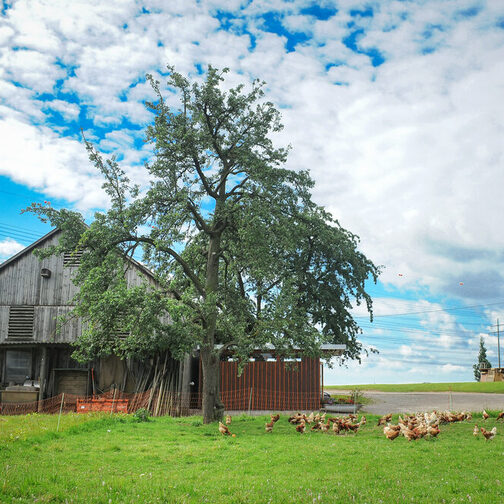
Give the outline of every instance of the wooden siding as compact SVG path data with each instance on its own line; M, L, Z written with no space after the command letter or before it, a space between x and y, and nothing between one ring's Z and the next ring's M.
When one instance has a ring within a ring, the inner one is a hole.
M238 378L238 362L220 362L220 383L222 400L227 410L260 410L315 410L320 408L320 360L316 358L305 358L301 361L286 363L282 361L253 361L246 366L241 376Z
M28 251L0 270L0 344L8 342L9 318L9 312L10 306L20 307L21 306L34 307L33 341L37 343L70 343L76 340L82 329L82 322L77 319L70 320L57 331L58 317L65 315L72 309L74 296L78 293L78 288L73 284L72 279L78 269L74 266L64 264L63 255L50 257L41 261L34 255L32 251ZM127 265L126 277L128 286L136 286L146 282L154 286L154 279L143 271L140 266L132 262ZM37 246L44 247L57 244L61 233L57 232ZM40 274L42 269L50 270L50 277L45 277Z

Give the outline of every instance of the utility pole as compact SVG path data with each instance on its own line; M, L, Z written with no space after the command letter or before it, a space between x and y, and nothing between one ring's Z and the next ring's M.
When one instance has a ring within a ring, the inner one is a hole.
M499 323L499 319L497 319L497 336L498 342L497 340L498 346L498 367L501 368L500 353L500 338Z

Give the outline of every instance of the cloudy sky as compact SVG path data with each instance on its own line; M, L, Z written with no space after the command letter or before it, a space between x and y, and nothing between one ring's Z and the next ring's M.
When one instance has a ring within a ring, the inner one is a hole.
M504 2L500 0L345 0L321 2L299 0L205 1L3 0L0 29L0 261L7 258L49 230L31 216L18 213L31 202L49 200L56 207L73 207L89 216L106 205L100 179L88 160L78 132L81 127L102 152L119 154L130 175L140 183L146 182L140 166L150 156L141 131L151 119L143 104L152 95L144 74L160 75L168 64L197 79L208 64L230 68L230 83L248 82L257 77L267 82L267 95L281 111L285 128L275 141L293 146L288 164L291 169L309 168L316 183L314 199L338 217L342 225L361 237L361 249L385 269L377 286L369 286L375 302L375 321L371 324L362 312L356 311L363 329L362 342L381 351L357 364L325 372L327 383L364 383L442 381L471 381L480 335L485 338L491 363L497 365L497 318L504 322L504 233L500 227L504 213Z

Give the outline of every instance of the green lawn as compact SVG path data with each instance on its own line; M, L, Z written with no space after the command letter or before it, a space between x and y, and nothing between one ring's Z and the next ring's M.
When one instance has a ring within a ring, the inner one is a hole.
M350 390L354 389L367 390L372 390L388 392L446 392L451 389L454 392L470 392L493 393L504 393L504 382L490 382L486 383L474 382L459 382L457 383L426 383L404 384L385 384L351 385L328 385L324 386L324 390Z
M418 502L462 502L495 503L504 501L504 479L500 463L504 450L504 424L494 440L487 443L481 436L475 440L472 434L474 423L463 423L444 426L438 439L408 442L402 437L390 443L376 425L376 417L369 416L367 425L355 435L339 436L317 432L299 435L283 415L271 435L264 432L264 423L268 417L235 417L230 427L237 437L223 437L218 432L216 424L202 425L200 418L157 418L147 423L134 423L129 416L82 417L75 421L76 415L65 415L62 432L55 434L57 417L36 416L46 430L34 427L33 434L27 431L24 417L0 417L0 503L53 502L102 503L303 503L365 502L369 503ZM11 437L9 433L17 422L24 425L22 438ZM495 417L482 424L489 428L496 424Z

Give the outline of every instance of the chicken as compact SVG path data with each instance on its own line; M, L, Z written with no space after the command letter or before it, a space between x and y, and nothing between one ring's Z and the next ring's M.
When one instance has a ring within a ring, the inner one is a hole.
M281 415L278 414L274 415L270 415L271 419L272 422L275 423L279 420L280 416Z
M415 440L419 438L419 436L416 432L411 430L407 428L403 428L402 430L402 434L409 440L407 441Z
M340 430L340 428L339 421L338 423L337 421L333 423L332 428L332 429L335 434L339 434Z
M303 420L304 416L299 413L297 413L288 418L289 423L294 424L299 424Z
M500 419L504 420L504 411L498 414L500 415L497 416L497 420L501 420Z
M311 428L311 431L320 430L321 428L321 423L319 422L315 422Z
M321 414L320 421L323 422L325 421L326 413L323 413L323 414L322 416Z
M270 422L266 423L265 424L265 431L269 433L271 433L273 431L273 427L275 423L272 419Z
M296 431L302 434L304 433L305 429L305 425L306 425L304 420L302 420L301 423L296 426Z
M319 413L317 413L314 418L314 422L317 423L319 423L321 419L321 417Z
M366 424L367 422L366 417L363 415L361 418L360 422L359 423L361 426Z
M359 423L355 424L353 424L349 422L348 421L345 425L345 429L353 431L355 433L357 433L360 427L360 425Z
M391 413L381 417L378 421L378 426L383 425L385 425L392 420L392 415Z
M416 434L417 438L421 438L427 435L428 431L427 427L423 425L418 425L418 426L413 428L412 431Z
M493 439L495 436L497 432L497 428L495 427L490 431L488 431L482 427L480 430L487 441Z
M219 430L222 435L231 435L231 434L227 426L224 424L220 422L219 423Z
M328 432L330 427L330 422L328 419L327 423L320 423L321 430L324 432Z
M437 436L440 432L440 431L439 427L433 425L429 425L427 428L427 434L431 436L432 437L437 437Z
M314 418L314 413L312 412L309 416L305 418L305 421L310 424L313 422Z
M491 416L484 410L483 409L482 416L484 420L486 420Z
M225 419L225 421L226 425L230 425L232 421L232 419L231 415L227 415Z
M384 427L383 431L386 437L391 441L395 439L399 436L400 432L400 428L394 428L397 426L392 426L389 424Z
M475 424L475 426L473 430L473 436L477 437L478 436L480 431L479 432L479 428L477 424Z

